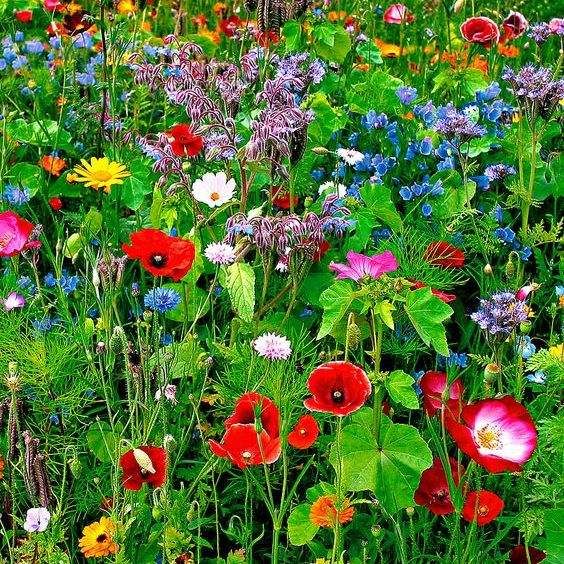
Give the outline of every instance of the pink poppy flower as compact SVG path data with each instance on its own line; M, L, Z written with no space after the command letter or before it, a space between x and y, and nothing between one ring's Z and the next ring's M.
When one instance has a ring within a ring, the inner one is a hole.
M37 248L41 245L39 241L30 241L30 237L34 228L33 224L22 218L17 214L12 211L0 212L0 257L9 257L14 256L25 250L32 248Z
M383 19L385 23L391 24L395 24L410 23L414 21L414 16L408 9L405 5L401 4L391 4L385 11L383 15Z
M15 292L11 292L3 302L5 311L8 312L19 308L23 308L26 302L23 296Z
M44 0L43 5L45 10L50 12L57 11L61 11L64 9L64 5L58 0Z
M503 28L504 32L504 40L509 40L517 38L521 36L527 30L529 25L527 19L519 12L510 11L509 15L505 19L502 23Z
M347 264L330 262L329 269L337 273L337 279L350 279L355 281L359 281L364 278L370 278L375 279L379 278L382 274L395 271L399 265L394 255L389 251L371 257L351 251L347 252Z
M447 375L445 372L433 371L427 371L420 380L419 385L422 391L425 410L430 417L443 407L443 399L448 382ZM446 403L447 410L451 410L453 414L460 413L464 388L460 379L456 379L450 385L448 393L448 400Z
M481 400L463 407L458 421L448 416L445 422L446 429L457 444L458 448L491 473L522 471L522 465L530 459L537 444L537 433L534 422L525 407L509 395L501 398Z

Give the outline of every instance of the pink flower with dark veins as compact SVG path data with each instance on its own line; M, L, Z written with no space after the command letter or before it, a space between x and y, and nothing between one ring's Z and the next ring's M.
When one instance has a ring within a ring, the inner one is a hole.
M382 275L386 273L395 271L399 266L396 258L390 251L386 251L380 254L369 257L365 255L351 251L347 252L347 264L330 262L329 269L338 274L336 279L350 279L358 282L365 278L377 279Z

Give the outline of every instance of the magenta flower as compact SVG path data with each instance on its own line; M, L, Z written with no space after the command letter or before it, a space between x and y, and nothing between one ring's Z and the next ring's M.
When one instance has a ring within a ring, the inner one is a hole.
M38 248L41 242L30 239L34 228L33 224L22 218L13 211L0 212L0 257L9 257L14 256L27 249L32 248Z
M26 302L23 296L15 292L11 292L3 302L5 311L8 312L18 308L23 308Z
M375 279L379 278L382 274L395 271L399 266L396 258L390 251L386 251L380 254L369 257L365 255L351 251L347 253L347 264L330 262L329 269L337 273L337 279L350 279L358 282L364 278L370 278Z

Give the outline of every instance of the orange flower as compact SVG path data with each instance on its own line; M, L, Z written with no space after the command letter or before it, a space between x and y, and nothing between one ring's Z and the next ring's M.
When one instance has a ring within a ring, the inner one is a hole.
M213 11L215 15L219 16L227 12L227 6L225 3L221 2L216 2L213 7Z
M86 558L95 558L108 556L117 553L118 549L118 545L113 541L116 531L116 526L113 521L106 517L102 517L99 522L95 522L87 526L83 530L83 535L79 542L79 547Z
M137 10L134 0L120 0L117 5L117 10L119 14L127 16L134 15Z
M520 52L519 48L513 45L498 43L498 52L503 56L509 58L514 58L519 56Z
M336 11L330 11L328 14L328 20L333 23L338 21L343 20L347 17L347 12L343 10L342 10L338 12Z
M57 177L60 176L61 172L66 168L67 164L65 160L59 157L52 155L44 155L39 162L40 166L46 171L52 175Z
M310 521L315 525L322 527L332 528L338 523L345 524L351 521L354 515L355 509L350 506L350 502L346 497L338 508L336 504L337 495L324 495L317 499L312 505L310 511Z
M5 466L5 462L2 456L0 456L0 479L2 479L4 475L3 473L4 471Z

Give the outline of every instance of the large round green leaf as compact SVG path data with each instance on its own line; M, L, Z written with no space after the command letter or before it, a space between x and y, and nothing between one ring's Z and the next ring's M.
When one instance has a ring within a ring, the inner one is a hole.
M426 443L421 437L415 427L409 425L394 423L385 415L381 416L380 445L373 434L373 422L372 409L364 408L352 416L352 422L343 428L340 446L342 481L345 488L351 491L372 490L383 507L388 513L395 513L401 509L414 505L413 495L419 483L422 472L432 465L432 454ZM335 442L331 450L330 462L336 469L338 465L337 448Z

